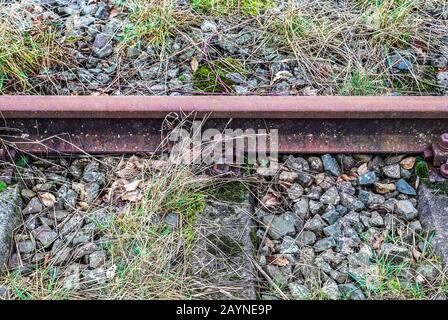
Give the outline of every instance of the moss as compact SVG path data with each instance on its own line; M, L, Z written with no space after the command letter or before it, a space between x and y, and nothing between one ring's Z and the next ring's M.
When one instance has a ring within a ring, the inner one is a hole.
M256 229L252 229L249 234L251 241L255 248L259 248L258 247L260 243L260 240L257 234L257 233Z
M205 92L216 93L225 92L232 88L233 82L225 76L230 73L238 73L244 77L248 74L239 60L231 58L222 58L224 59L219 59L211 63L212 66L206 65L201 66L193 73L193 84L196 89L201 92Z
M246 198L247 191L247 187L244 182L237 181L233 181L224 184L220 186L212 191L211 195L217 199L222 201L235 202L239 203L243 202Z
M424 179L428 179L429 177L429 167L427 163L423 160L420 158L418 159L417 160L415 166L415 173L419 178Z
M252 16L261 14L265 10L273 7L273 0L241 0L239 5L237 0L192 0L191 5L193 9L205 14L211 14L215 13L219 15L230 14L234 14L238 12L238 4L240 14L244 16Z
M212 244L208 246L208 251L214 255L216 255L221 252L228 256L233 256L238 254L242 252L241 244L237 241L226 235L220 235L212 234L207 237Z

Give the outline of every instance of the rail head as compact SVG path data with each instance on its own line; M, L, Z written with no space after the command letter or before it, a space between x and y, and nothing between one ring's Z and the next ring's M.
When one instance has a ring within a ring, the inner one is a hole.
M354 97L332 96L305 97L297 96L180 96L176 97L166 96L0 96L0 114L4 119L13 118L151 118L161 119L174 112L180 112L188 115L193 114L197 117L226 118L318 119L448 119L448 97L433 96L419 97L387 96Z

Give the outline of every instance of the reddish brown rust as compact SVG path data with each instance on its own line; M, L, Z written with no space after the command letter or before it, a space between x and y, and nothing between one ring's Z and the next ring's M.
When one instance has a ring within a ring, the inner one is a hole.
M320 119L329 118L364 118L368 119L389 118L420 118L435 119L448 118L448 99L444 97L399 97L393 96L371 97L288 97L254 96L241 97L229 96L183 96L177 97L155 96L134 96L128 97L120 96L0 96L0 111L3 117L8 118L155 118L164 118L171 112L195 113L199 117L210 115L214 118L281 118L285 119L298 118Z
M444 97L218 97L214 96L206 97L54 97L2 96L0 100L0 114L4 119L3 128L10 128L15 130L0 129L0 134L10 140L19 143L19 147L30 152L46 152L79 153L83 151L91 153L124 153L157 151L160 143L167 132L161 130L164 125L164 118L171 113L191 115L190 119L208 117L203 129L214 128L222 130L226 128L279 130L279 153L338 153L396 153L401 152L420 153L448 128L448 100Z

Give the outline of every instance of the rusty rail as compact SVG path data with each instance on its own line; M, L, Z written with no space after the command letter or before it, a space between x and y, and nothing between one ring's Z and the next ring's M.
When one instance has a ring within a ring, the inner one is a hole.
M3 138L19 143L22 148L30 152L56 152L78 153L81 149L90 153L109 153L152 152L156 150L163 136L161 130L164 117L173 113L192 115L197 119L207 117L204 128L279 129L279 152L284 153L314 153L331 152L361 153L404 152L419 153L442 133L448 131L448 97L236 97L210 96L167 97L144 96L120 97L101 96L97 97L19 96L1 96L0 101L0 114L4 122L0 131Z

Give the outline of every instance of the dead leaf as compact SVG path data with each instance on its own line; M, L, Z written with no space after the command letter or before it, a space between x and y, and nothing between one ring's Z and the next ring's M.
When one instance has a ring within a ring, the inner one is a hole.
M286 257L285 257L282 255L270 255L272 256L267 256L267 260L270 264L279 266L281 267L286 266L290 263L289 262Z
M271 83L271 85L281 80L285 80L293 76L289 71L279 71L275 76Z
M136 180L133 182L129 183L125 185L124 186L126 192L131 192L137 190L139 186L142 181L143 180Z
M121 199L125 201L134 202L136 202L140 200L141 199L141 195L140 191L136 190L125 194L121 196Z
M271 193L268 193L263 197L262 202L266 207L270 207L277 206L281 204L281 200L278 197Z
M346 181L351 181L356 180L356 177L352 175L344 174L343 174L338 178L343 179L341 180L348 182Z
M199 65L198 60L194 57L193 57L190 63L192 71L194 72L192 73L196 72L197 68L198 70Z
M78 195L80 199L80 200L84 200L86 195L84 184L76 182L73 182L72 184L72 188Z
M415 259L418 260L419 260L422 255L422 253L418 251L415 247L412 247L412 253Z
M112 18L117 16L121 11L121 9L117 7L113 7L110 11L110 12L109 18Z
M87 210L89 208L89 204L88 203L84 201L80 201L79 203L78 201L78 205L81 210Z
M275 250L275 245L273 241L267 237L264 240L264 245L266 245L269 249L274 250Z
M308 86L304 88L301 93L302 93L302 96L317 96L317 90L309 86Z
M56 199L54 195L50 193L42 193L44 194L40 194L39 197L41 201L44 205L44 206L49 207L53 207L56 201Z

